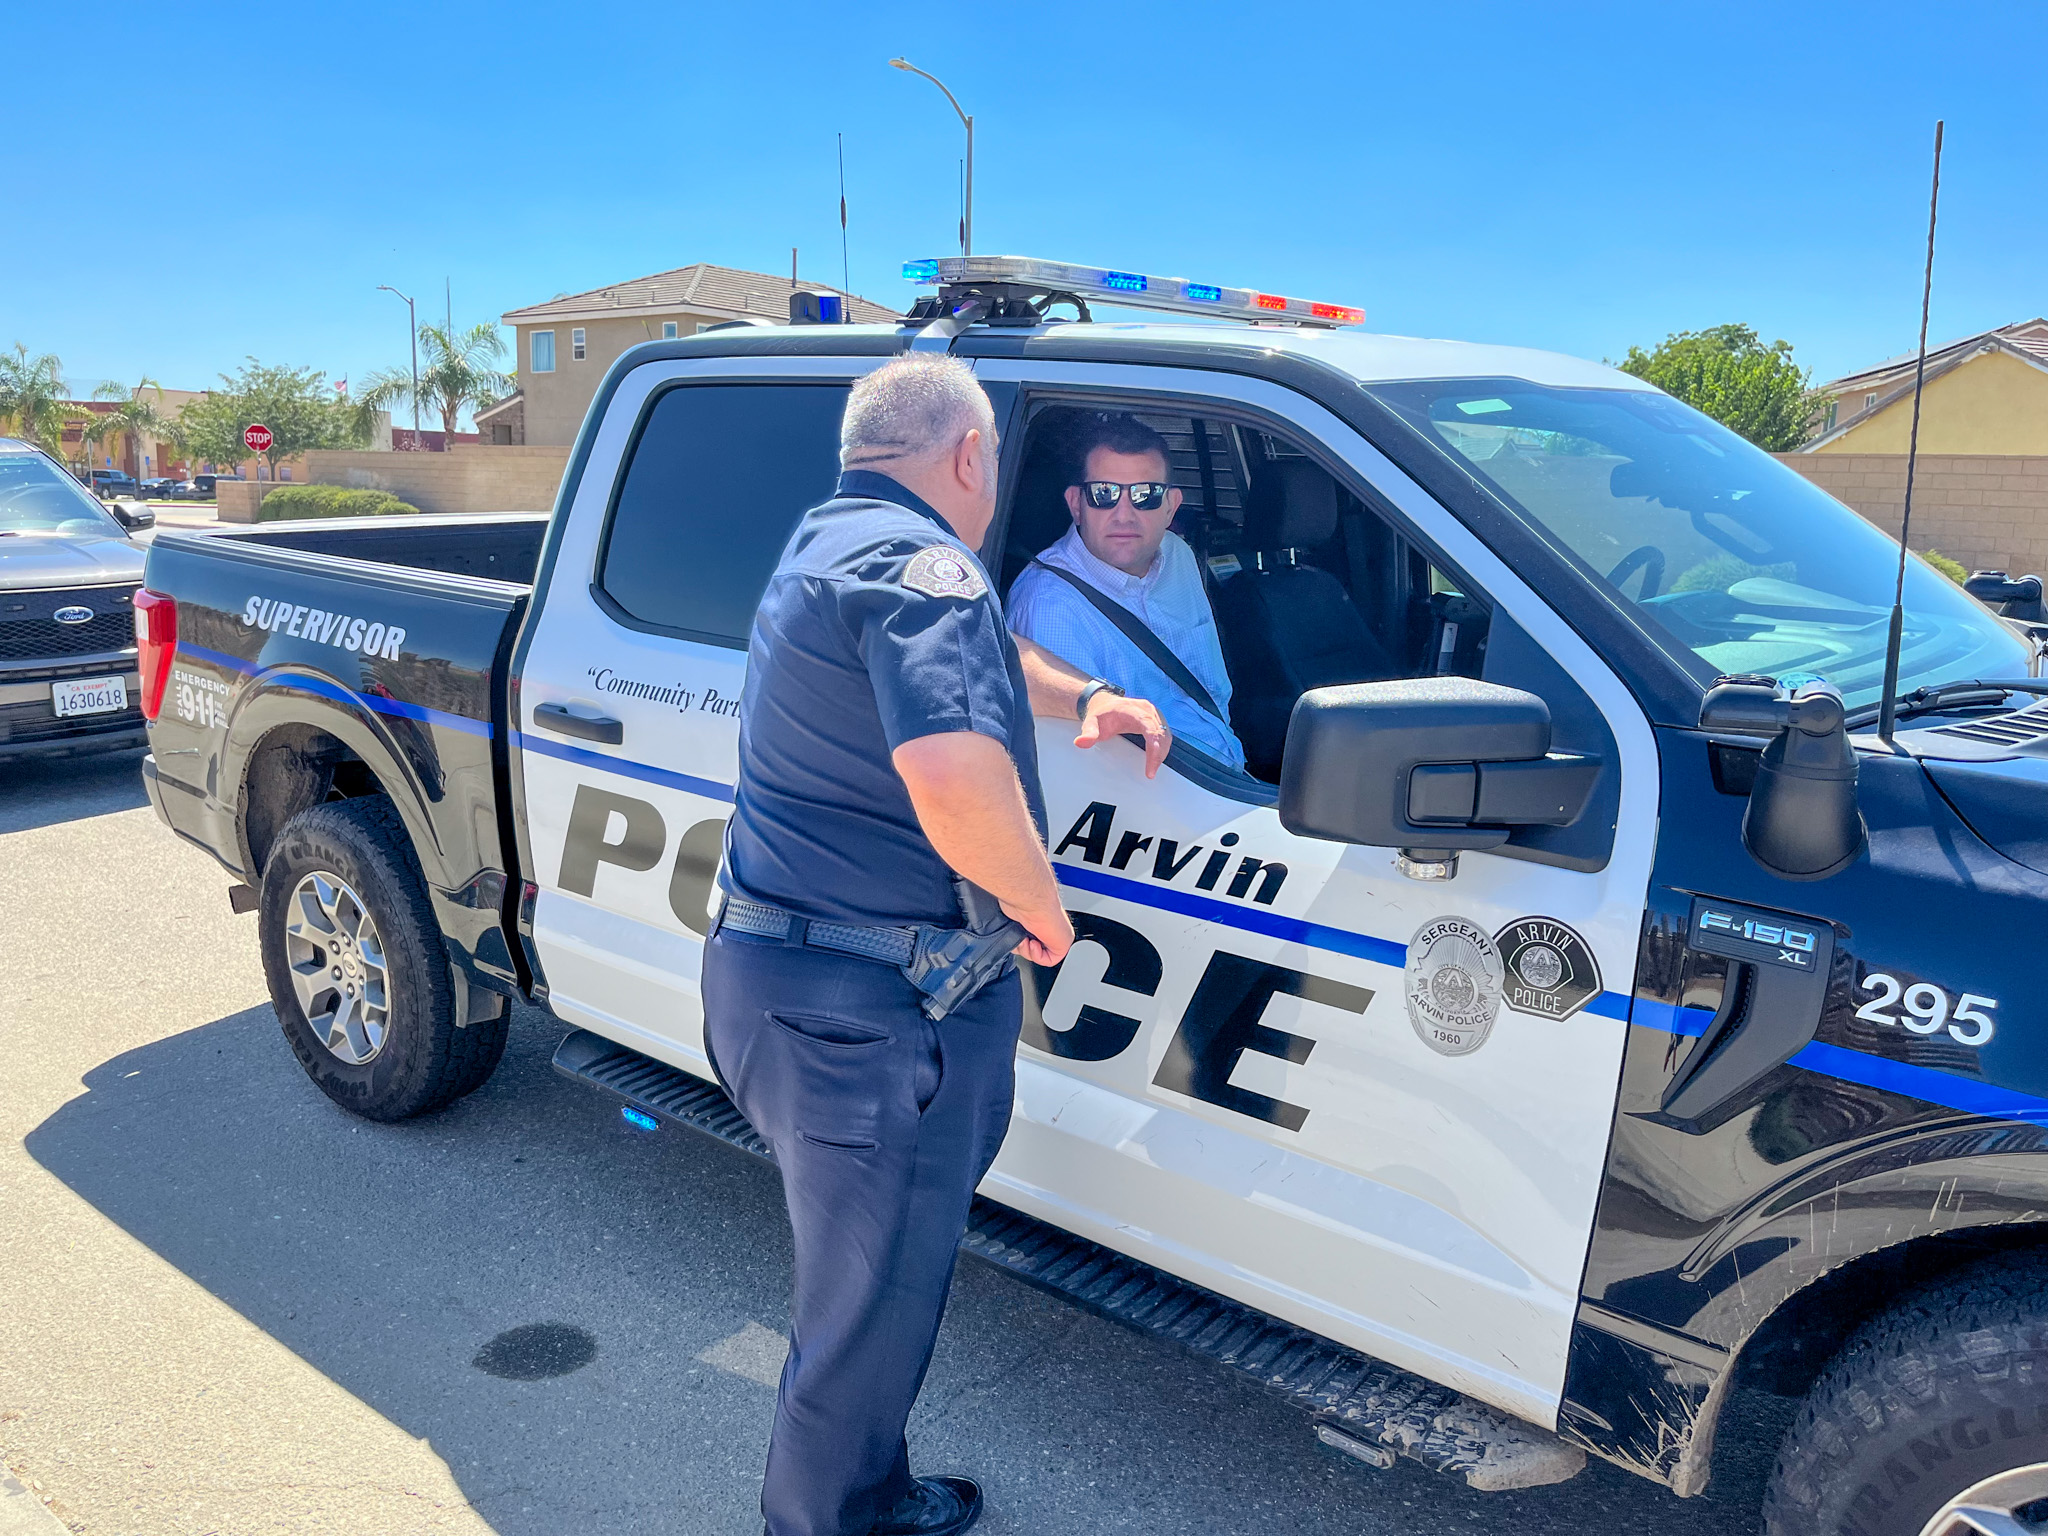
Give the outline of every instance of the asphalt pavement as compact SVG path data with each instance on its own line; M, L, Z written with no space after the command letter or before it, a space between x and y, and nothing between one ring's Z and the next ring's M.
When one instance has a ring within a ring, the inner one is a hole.
M536 1536L592 1531L750 1536L786 1320L789 1243L774 1170L691 1131L634 1132L606 1098L554 1075L548 1059L565 1029L534 1009L517 1011L505 1064L482 1090L440 1114L397 1127L354 1120L316 1092L297 1067L265 998L251 917L230 914L223 871L157 824L128 756L0 768L0 1464L74 1531L100 1536L459 1532ZM930 1378L909 1434L919 1468L972 1472L988 1489L990 1535L1431 1536L1492 1526L1524 1536L1739 1536L1752 1530L1760 1457L1726 1466L1713 1493L1687 1502L1606 1463L1557 1488L1488 1495L1405 1463L1377 1472L1317 1444L1302 1413L1216 1367L1075 1309L975 1262L963 1262ZM1735 1423L1783 1413L1776 1400L1736 1401Z

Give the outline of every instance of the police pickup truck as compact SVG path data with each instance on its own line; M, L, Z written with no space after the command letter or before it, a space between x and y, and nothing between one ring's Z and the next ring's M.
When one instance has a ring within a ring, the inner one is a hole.
M900 326L741 327L632 349L608 372L551 513L285 525L157 538L136 601L150 796L163 820L238 878L285 1035L314 1083L348 1111L384 1120L430 1112L491 1074L517 997L572 1025L557 1066L620 1094L634 1123L681 1122L760 1148L708 1076L696 979L733 780L745 644L757 598L798 515L833 488L837 425L851 380L905 349L948 349L978 370L1001 422L1003 483L983 562L1002 589L1065 528L1066 445L1082 412L1128 411L1164 434L1223 640L1249 773L1180 746L1154 781L1134 746L1075 750L1071 723L1038 723L1053 856L1079 940L1060 968L1030 975L1013 1125L966 1241L990 1262L1245 1371L1303 1405L1324 1440L1374 1465L1405 1455L1489 1488L1562 1480L1591 1452L1692 1496L1744 1425L1723 1410L1738 1385L1802 1399L1765 1498L1770 1530L1878 1535L2043 1529L2048 1510L2048 1036L2033 987L2048 899L2048 711L2029 634L1916 559L1906 563L1894 728L1876 735L1899 546L1792 471L1682 404L1611 368L1535 351L1362 334L1359 311L1241 289L1022 259L973 257L909 268L936 287ZM1148 324L1094 323L1090 300L1170 312Z

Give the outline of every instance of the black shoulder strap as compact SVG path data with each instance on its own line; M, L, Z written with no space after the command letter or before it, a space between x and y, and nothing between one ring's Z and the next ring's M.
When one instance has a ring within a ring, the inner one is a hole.
M1069 584L1105 617L1178 687L1207 712L1227 725L1228 721L1208 691L1185 664L1134 614L1074 574L1035 558L1031 566L1045 570Z

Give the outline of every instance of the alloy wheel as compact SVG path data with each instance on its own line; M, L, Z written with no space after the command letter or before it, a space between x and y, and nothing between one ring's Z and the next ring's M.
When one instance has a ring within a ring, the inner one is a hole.
M2048 1463L2037 1463L2004 1472L1966 1488L1939 1511L1922 1529L1921 1536L2038 1536L2048 1529Z
M333 1055L348 1065L362 1066L377 1057L387 1040L390 1011L390 987L387 960L377 927L358 894L335 874L318 870L305 874L291 897L285 929L286 956L298 1000L313 1033Z

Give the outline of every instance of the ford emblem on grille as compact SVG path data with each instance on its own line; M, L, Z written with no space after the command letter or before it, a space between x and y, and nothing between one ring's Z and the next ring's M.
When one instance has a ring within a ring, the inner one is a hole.
M80 605L58 608L53 615L56 622L73 625L86 623L95 616L92 608Z

